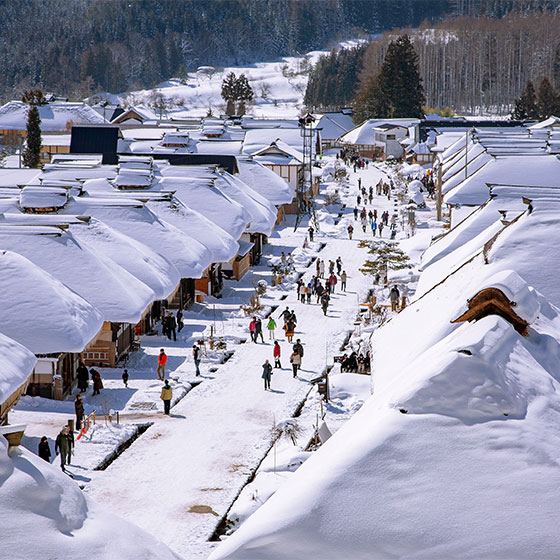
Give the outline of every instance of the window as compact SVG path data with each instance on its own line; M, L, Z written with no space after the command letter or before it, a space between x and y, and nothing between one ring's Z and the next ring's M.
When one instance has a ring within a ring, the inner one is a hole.
M394 140L396 139L396 135L394 134L388 134L387 136L387 140Z

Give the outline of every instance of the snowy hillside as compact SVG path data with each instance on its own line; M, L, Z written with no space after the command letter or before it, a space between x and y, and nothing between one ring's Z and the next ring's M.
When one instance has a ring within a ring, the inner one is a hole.
M162 116L173 115L177 117L196 116L206 116L210 110L214 116L225 111L225 103L221 97L221 89L222 81L228 73L233 72L237 75L246 74L254 93L253 103L247 106L247 114L270 117L293 117L299 115L303 107L303 99L307 84L309 70L326 51L314 51L300 57L287 57L275 62L264 62L244 67L215 68L210 66L200 66L197 72L191 72L184 78L173 78L159 84L153 89L130 92L117 95L102 93L94 95L90 100L107 99L115 103L119 102L129 106L153 106L163 97L166 107L161 109ZM339 45L348 48L356 45L358 41L348 41ZM160 109L154 110L158 116Z

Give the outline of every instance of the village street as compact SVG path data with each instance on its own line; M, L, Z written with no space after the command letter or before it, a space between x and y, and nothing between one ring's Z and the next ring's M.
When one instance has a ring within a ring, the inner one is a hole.
M319 377L339 350L349 332L353 330L358 308L372 286L372 280L358 271L366 259L367 249L358 247L359 239L372 239L370 227L365 234L352 212L356 199L358 177L367 188L388 177L372 165L367 170L350 173L350 187L339 195L346 208L329 216L320 210L321 229L308 249L300 249L307 234L307 224L302 224L296 232L290 223L279 226L265 247L262 262L239 285L228 281L223 300L212 300L219 310L219 318L227 324L216 328L247 341L233 346L234 355L222 366L202 360L202 378L194 378L192 346L208 326L208 314L191 311L185 312L185 327L177 342L170 343L164 336L143 337L142 350L129 363L130 387L134 389L136 379L141 380L161 409L156 371L158 349L164 348L168 356L167 376L180 382L200 380L172 409L169 418L154 410L143 417L154 424L104 471L88 471L84 491L107 508L153 534L185 559L206 558L215 543L208 542L218 523L270 447L272 424L291 417L312 389L309 380ZM268 306L277 306L272 315L277 321L276 337L281 341L283 370L274 370L270 391L264 391L261 375L265 358L273 363L271 342L264 327L265 343L254 344L249 338L248 325L250 318L239 315L239 305L252 291L250 281L265 278L270 283L270 270L267 261L278 257L282 251L294 254L296 269L307 283L316 270L312 257L317 256L327 263L341 256L348 276L347 292L341 292L338 283L325 318L313 295L311 305L299 303L294 286L288 291L283 287L269 289L263 303ZM305 353L299 378L293 378L289 362L290 346L283 335L280 315L286 305L295 310L298 321L294 340L301 338ZM102 370L107 391L124 391L118 370ZM371 209L376 208L379 216L386 209L393 212L396 199L375 195ZM354 239L348 239L347 225L354 225ZM85 400L95 405L96 396ZM386 227L383 238L388 239L389 231Z

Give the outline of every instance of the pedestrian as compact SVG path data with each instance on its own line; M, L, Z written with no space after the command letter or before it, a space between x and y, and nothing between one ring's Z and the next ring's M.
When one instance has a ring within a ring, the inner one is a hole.
M196 344L194 345L193 346L193 358L196 369L196 376L200 376L200 370L199 368L201 360L200 359L200 349Z
M286 309L281 313L280 317L282 317L284 321L284 326L286 323L291 315L291 311L290 311L288 306L286 306Z
M162 322L162 336L168 336L168 318L167 314L165 310L163 310L162 315L161 324Z
M304 355L304 351L303 346L300 339L298 338L296 342L293 346L293 351L297 352L301 358L299 366L301 367L301 363Z
M329 296L327 291L326 291L322 294L321 299L321 306L324 314L326 317L329 303Z
M92 378L93 386L93 395L99 395L100 391L103 387L102 379L101 378L100 373L96 370L92 368L91 367L90 372Z
M177 320L178 332L182 332L181 331L184 326L183 317L183 312L182 308L180 308L177 313Z
M292 364L293 374L293 378L297 377L297 373L299 368L301 364L301 357L297 351L293 351L290 357L290 363Z
M42 436L39 443L38 448L38 456L44 460L50 463L51 452L47 436Z
M306 303L309 304L311 303L311 296L313 292L314 288L314 280L312 279L306 288Z
M319 274L320 278L324 278L325 267L324 260L321 260L319 266Z
M291 343L294 335L296 323L290 318L286 323L285 326L285 331L288 342Z
M299 299L301 303L305 303L305 291L306 287L304 283L305 282L301 282L299 286L298 291Z
M157 371L158 379L162 380L162 382L165 378L165 368L167 361L167 356L163 348L161 348L160 351L158 358L158 364Z
M343 271L341 275L341 291L346 291L346 287L347 275L346 271Z
M177 323L175 317L171 311L168 312L167 324L167 328L168 338L171 340L173 336L173 340L176 341L176 333Z
M324 289L319 280L316 284L315 288L316 296L317 296L316 303L319 303L321 297L324 291Z
M251 339L255 344L256 342L256 317L253 317L249 324L249 328Z
M373 238L374 237L376 236L377 224L377 223L372 219L370 226L371 226Z
M357 205L359 206L361 203L361 195L358 194L357 197ZM356 212L354 213L357 213L357 209L356 207Z
M339 256L336 261L337 270L337 274L340 275L342 268L342 261L340 256Z
M82 425L82 421L84 414L84 404L82 400L82 396L79 392L76 397L75 402L76 426L76 430L80 432Z
M165 380L164 385L161 391L160 397L163 401L164 407L164 414L169 415L170 413L170 407L173 393L168 380Z
M314 236L314 229L311 225L308 229L309 237L309 241L312 242L313 242Z
M383 226L383 222L381 222L378 224L379 236L382 237L382 233L384 225Z
M272 372L272 367L268 360L268 358L262 366L263 370L262 377L264 380L264 389L266 390L270 390L270 384Z
M333 274L334 273L335 263L334 261L330 260L329 263L329 276Z
M82 393L86 391L88 387L89 383L89 374L87 368L81 360L77 371L78 387Z
M367 224L367 218L364 214L361 219L361 223L363 232L364 234L366 232Z
M273 355L275 362L275 368L280 368L281 370L280 356L281 358L281 348L277 340L276 342L275 340L273 350Z
M354 215L354 219L356 222L358 214L358 210L357 206L355 206L353 211ZM359 205L359 202L358 203Z
M319 277L320 273L320 265L321 259L317 258L316 263L316 277Z
M330 292L333 293L335 292L335 287L337 283L337 279L335 273L334 275L334 271L330 276L329 278L329 282Z
M264 345L264 340L262 330L262 323L261 319L257 317L256 319L255 326L255 341L256 343L259 336L260 334L261 341Z
M129 376L127 369L124 369L123 373L122 374L122 379L124 384L126 388L128 388L128 384Z
M270 317L266 327L269 333L269 340L274 340L275 338L274 332L277 325L276 324L275 320L271 317Z
M352 239L353 233L353 226L351 225L349 225L347 229L350 241Z
M391 224L390 229L391 233L390 235L390 239L393 240L396 238L397 228L396 224Z
M57 437L55 441L55 453L57 456L60 455L61 467L62 471L66 472L65 466L68 461L69 454L71 454L69 432L69 426L64 426L61 430Z
M391 289L390 294L391 307L392 311L396 311L397 309L398 304L400 296L400 292L395 284Z
M284 252L282 251L280 259L281 259L282 266L285 268L286 266L286 256Z
M358 188L361 189L361 178L358 178Z
M291 254L292 253L288 253L287 260L287 264L290 269L293 269L294 267L294 260Z

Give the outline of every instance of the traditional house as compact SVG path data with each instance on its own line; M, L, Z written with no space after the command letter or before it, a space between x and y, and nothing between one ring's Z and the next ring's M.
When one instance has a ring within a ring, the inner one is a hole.
M352 109L344 109L339 112L330 112L322 114L315 122L314 126L320 133L320 138L321 152L334 148L340 148L339 138L354 128L355 125L352 119Z

